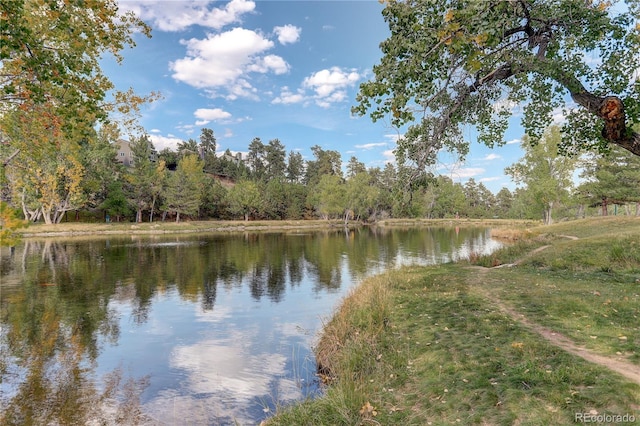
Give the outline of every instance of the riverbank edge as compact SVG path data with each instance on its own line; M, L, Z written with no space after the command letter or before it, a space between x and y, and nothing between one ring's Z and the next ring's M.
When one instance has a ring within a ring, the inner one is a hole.
M365 226L382 227L415 227L444 226L523 227L535 225L535 221L522 221L505 219L386 219L371 223L351 222L346 224L340 220L294 220L280 221L276 220L266 221L189 221L182 222L110 223L64 223L48 225L39 223L17 231L16 234L23 238L93 236L144 235L161 235L207 233L286 231L346 228L356 228Z
M401 405L402 396L389 397L393 393L399 393L401 385L416 359L416 351L405 346L393 348L397 355L392 361L384 347L390 345L388 334L400 334L392 330L396 325L387 323L392 316L394 292L409 290L409 282L437 279L447 282L481 283L483 274L470 265L467 260L444 265L436 265L425 267L407 267L386 272L366 279L345 296L321 328L315 348L319 380L327 386L322 396L279 407L275 413L259 425L266 426L297 424L383 424L396 414L403 419L396 419L402 424L414 424L411 419L418 407ZM604 388L610 392L619 392L624 403L634 402L626 406L626 414L636 420L640 419L640 388L635 384L607 376ZM452 415L450 424L461 422L447 397L448 388L433 391L445 406L438 412ZM577 420L570 421L553 407L546 406L553 413L544 413L558 424L574 424ZM540 226L526 230L525 239L533 235L556 233L554 226ZM518 406L518 419L510 419L509 424L519 423L521 419L535 419L537 412L526 413ZM510 348L515 352L522 352L523 342L514 341ZM428 357L430 342L423 352L418 351L417 357ZM498 400L494 408L498 412L507 408ZM529 248L535 248L531 254L538 252L543 245L534 243ZM577 220L584 225L602 218ZM483 418L476 415L473 422L485 424ZM599 413L592 409L581 414L594 415ZM538 337L524 344L534 346ZM560 238L579 239L559 233ZM410 332L401 332L408 342ZM440 365L441 372L452 366ZM620 400L611 404L620 409ZM421 397L419 393L410 395L413 399ZM568 365L567 369L578 369L576 365ZM528 391L528 384L522 381L523 388ZM606 395L598 395L595 399L605 399ZM344 358L349 358L345 369ZM427 336L417 336L420 341ZM428 292L428 285L421 290ZM363 358L360 353L371 355ZM604 389L596 389L596 395ZM484 309L489 312L489 304ZM620 235L624 237L625 228ZM490 379L491 385L497 384ZM615 218L603 218L610 221ZM571 398L565 398L567 404Z

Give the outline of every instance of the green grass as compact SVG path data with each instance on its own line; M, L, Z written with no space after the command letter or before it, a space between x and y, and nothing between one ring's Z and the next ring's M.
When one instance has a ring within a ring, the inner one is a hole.
M405 268L374 277L361 285L341 306L324 329L316 350L317 357L331 381L322 397L289 407L281 407L269 423L275 425L439 424L524 425L575 424L575 413L631 414L640 420L640 386L602 366L588 362L557 347L505 310L516 312L528 321L557 331L597 354L623 358L633 364L640 364L640 263L637 244L640 239L640 219L623 218L572 222L536 229L531 239L512 245L493 257L475 259L477 263L509 263L524 257L517 267L485 270L471 269L467 263ZM550 244L546 249L529 256L531 249ZM580 240L570 240L562 235L580 236Z

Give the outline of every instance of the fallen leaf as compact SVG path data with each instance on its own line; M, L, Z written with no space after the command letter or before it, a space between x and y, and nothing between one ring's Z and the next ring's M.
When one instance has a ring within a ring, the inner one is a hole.
M366 417L375 416L377 415L377 412L374 406L371 405L369 401L367 401L360 410L359 413L364 416Z

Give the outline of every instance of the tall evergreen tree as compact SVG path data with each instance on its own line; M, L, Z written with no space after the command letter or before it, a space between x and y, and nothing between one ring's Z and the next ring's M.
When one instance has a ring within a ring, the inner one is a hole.
M294 151L290 151L288 157L286 173L287 180L292 183L301 183L304 175L304 160L302 154L299 152Z
M201 158L204 162L204 169L209 172L213 172L216 170L217 156L216 157L217 142L213 130L206 128L201 128L200 143L199 153Z
M587 181L579 186L578 193L592 205L600 205L602 209L602 215L608 215L608 204L614 204L623 205L631 202L636 204L636 214L640 214L638 210L640 206L640 158L631 154L627 151L620 148L613 148L609 154L596 156L592 161L588 161L581 175Z
M286 173L286 151L284 146L277 138L269 141L268 145L265 148L266 175L268 180L276 179L277 180L284 180Z
M135 222L142 222L143 212L151 207L152 201L154 200L152 186L157 179L155 166L152 161L152 155L153 145L148 136L144 135L134 139L130 142L133 158L133 162L131 166L127 171L126 175L128 199L136 212Z
M266 173L266 161L265 157L266 153L265 145L264 145L259 137L255 137L251 142L248 148L248 152L246 160L247 165L249 168L253 177L256 179L260 180L264 178Z

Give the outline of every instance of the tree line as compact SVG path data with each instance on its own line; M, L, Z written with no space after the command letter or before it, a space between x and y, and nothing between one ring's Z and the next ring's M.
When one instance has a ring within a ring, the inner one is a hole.
M583 216L587 214L608 214L608 206L614 205L626 213L640 213L640 158L618 148L606 155L594 154L588 157L576 158L559 155L560 133L559 127L549 127L538 144L533 144L525 137L522 145L524 156L504 171L519 185L513 192L504 187L494 195L484 184L471 178L462 185L446 176L417 171L413 165L387 163L384 167L367 167L353 155L344 165L340 152L312 146L313 159L305 160L299 151L288 151L277 138L265 143L257 136L248 144L247 154L241 159L227 150L220 156L213 130L204 127L198 140L191 139L179 143L176 151L166 148L158 153L157 160L152 158L153 144L146 134L130 141L134 166L128 167L117 161L117 132L107 126L75 151L56 150L37 158L17 159L8 168L3 186L3 199L21 211L26 220L56 223L65 220L151 221L161 220L232 219L254 220L341 219L346 225L350 221L369 222L389 218L497 218L540 219L549 224L556 217ZM582 183L576 186L574 177L580 171Z

